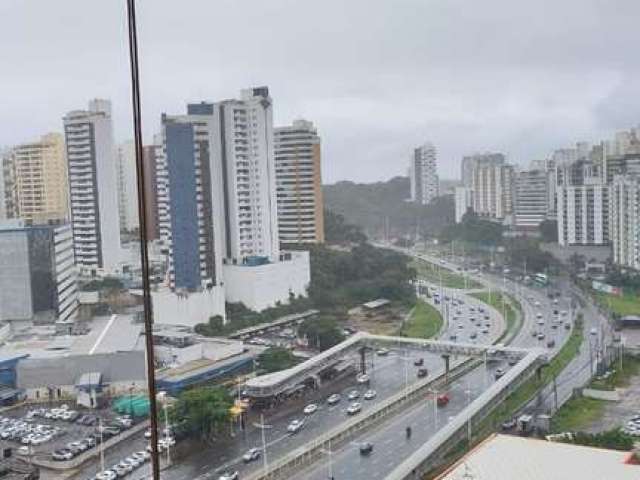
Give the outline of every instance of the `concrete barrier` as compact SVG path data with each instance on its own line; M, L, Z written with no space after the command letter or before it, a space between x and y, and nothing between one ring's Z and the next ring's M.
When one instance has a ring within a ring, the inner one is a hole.
M608 401L620 401L620 397L619 393L615 390L610 391L606 390L600 390L586 388L582 390L582 395L585 397L601 400Z

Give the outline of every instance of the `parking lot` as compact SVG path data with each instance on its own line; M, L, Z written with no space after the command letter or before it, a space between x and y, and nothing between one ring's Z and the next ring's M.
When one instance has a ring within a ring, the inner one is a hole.
M133 420L126 416L120 416L108 409L96 410L77 410L67 405L63 404L52 408L39 407L20 407L0 414L0 437L3 448L13 448L17 455L31 458L32 460L59 461L70 460L84 452L94 449L101 442L119 434L133 425Z

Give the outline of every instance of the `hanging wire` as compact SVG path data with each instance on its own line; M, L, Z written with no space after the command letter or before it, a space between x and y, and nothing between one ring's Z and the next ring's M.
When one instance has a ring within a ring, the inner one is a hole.
M150 278L147 241L148 243L146 210L147 200L144 186L145 168L143 157L139 78L137 34L135 7L135 0L127 0L128 37L131 74L131 86L135 152L137 179L137 187L140 242L141 268L143 291L144 325L146 348L146 357L147 383L150 406L152 479L160 480L158 442L158 430L153 335L153 324L152 305L150 293Z

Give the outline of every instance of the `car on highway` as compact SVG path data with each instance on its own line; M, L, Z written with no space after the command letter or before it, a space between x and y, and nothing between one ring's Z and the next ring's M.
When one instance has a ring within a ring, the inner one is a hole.
M461 323L459 324L458 325L458 329L464 329L464 325Z
M424 360L423 358L419 358L415 360L414 361L414 366L422 366L424 364Z
M564 328L567 330L569 330L571 327L571 323L569 322L565 322L564 324Z
M553 339L551 339L547 341L547 348L554 348L555 346L555 340Z
M360 445L359 449L360 455L366 456L371 454L373 450L373 444L369 442L365 442Z
M357 375L356 379L357 383L366 384L364 383L369 383L370 379L369 375L365 374L367 373L362 373L358 375Z
M543 319L539 319L537 322L537 324L541 326L544 325L544 321Z
M116 472L112 470L106 470L101 472L96 475L96 480L115 480L118 476Z
M437 396L436 400L436 404L438 407L442 407L446 406L449 402L450 401L450 397L446 394L442 394Z
M377 352L376 352L378 356L384 356L388 355L389 351L389 350L385 348L382 348L378 349Z
M317 405L312 403L312 404L307 405L303 410L304 413L308 415L315 413L318 409L318 407Z
M470 335L470 339L475 339L477 338L477 334L476 332L472 332Z
M483 328L481 331L481 333L486 334L490 333L489 332L489 329L487 328Z
M595 327L590 329L590 335L596 336L597 334L597 329Z
M239 475L238 471L227 471L218 477L218 480L237 480L239 479Z
M371 389L369 390L368 390L364 393L363 398L366 400L370 400L374 399L377 395L377 393L375 390Z
M337 404L341 400L341 396L340 395L336 393L337 394L333 394L328 397L327 402L329 405L333 405Z
M455 341L457 339L457 335L454 333L452 333L449 337L450 340Z
M495 380L496 379L498 379L502 377L505 373L504 369L500 368L498 368L494 373Z
M427 376L428 376L428 369L426 368L419 368L417 372L417 377L419 378L423 378Z
M287 428L287 432L294 434L298 432L303 428L304 424L304 420L297 419L293 419L289 424Z
M347 414L350 415L354 415L360 412L362 408L361 404L357 402L353 402L347 409Z
M354 400L360 397L360 392L357 390L353 390L349 392L348 397L349 400Z
M545 338L545 334L543 332L539 332L541 333L538 333L537 338L539 340L543 340Z
M257 448L252 448L246 452L243 456L243 459L244 463L249 463L256 460L260 458L262 452L261 449Z

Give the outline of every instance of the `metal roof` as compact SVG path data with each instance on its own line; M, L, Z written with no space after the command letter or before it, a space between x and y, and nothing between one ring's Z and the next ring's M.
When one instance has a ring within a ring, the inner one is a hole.
M470 452L446 472L437 478L443 480L563 480L571 479L584 480L638 480L640 476L640 466L625 463L630 453L521 437L508 435L494 435Z

